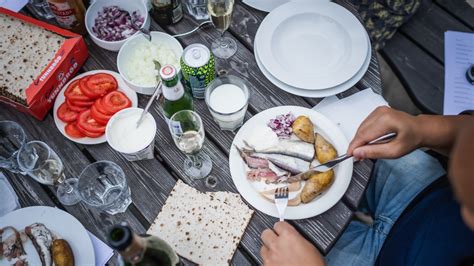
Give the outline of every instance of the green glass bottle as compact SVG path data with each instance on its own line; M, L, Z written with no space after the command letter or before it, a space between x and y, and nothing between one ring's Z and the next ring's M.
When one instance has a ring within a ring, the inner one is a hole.
M133 233L129 226L123 223L113 226L109 232L108 237L108 241L110 246L121 254L120 263L122 265L129 265L150 266L154 265L167 266L172 266L179 265L179 258L177 255L167 243L161 239L155 236L145 235L147 236L139 236Z
M162 106L165 118L166 118L168 122L172 115L179 111L184 110L194 110L192 96L184 90L183 85L179 82L179 78L175 67L171 65L164 65L160 70L160 76L163 82L162 86L162 90L164 101Z

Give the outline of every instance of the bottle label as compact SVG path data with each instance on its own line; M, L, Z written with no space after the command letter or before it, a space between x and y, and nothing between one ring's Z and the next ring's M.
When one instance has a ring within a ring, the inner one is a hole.
M70 6L68 2L59 3L55 2L49 2L50 7L52 11L56 16L58 23L62 25L67 27L71 27L77 20L76 18L74 9Z
M178 82L174 87L167 87L163 85L162 87L163 89L163 95L167 101L176 101L183 97L184 93L184 89L182 85Z
M176 121L170 121L170 119L168 118L166 118L167 123L169 124L172 131L174 135L179 135L183 134L183 129L182 131L181 123Z
M173 24L176 23L182 19L183 15L183 13L181 3L178 3L178 4L174 9L172 12L172 22Z

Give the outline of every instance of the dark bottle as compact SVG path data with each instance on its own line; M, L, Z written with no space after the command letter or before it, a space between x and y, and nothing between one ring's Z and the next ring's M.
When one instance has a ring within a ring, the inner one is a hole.
M150 14L157 23L161 25L169 25L174 24L181 20L183 16L182 4L180 0L151 0L152 9L150 10Z
M108 237L108 241L110 246L121 254L122 265L135 265L146 266L151 265L170 266L179 265L179 258L177 255L167 243L158 237L149 235L141 236L134 234L128 225L121 223L113 226L109 232Z

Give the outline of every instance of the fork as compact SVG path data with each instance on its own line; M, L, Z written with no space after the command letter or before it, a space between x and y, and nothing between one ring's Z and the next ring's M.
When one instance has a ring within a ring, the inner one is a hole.
M280 187L275 190L275 204L277 208L279 216L280 221L284 221L284 215L286 208L288 204L289 191L288 186L284 187Z

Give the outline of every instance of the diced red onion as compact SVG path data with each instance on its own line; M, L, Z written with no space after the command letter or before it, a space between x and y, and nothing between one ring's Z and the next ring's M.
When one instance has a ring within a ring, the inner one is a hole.
M103 7L103 10L98 12L98 16L95 18L94 23L92 30L99 39L107 41L118 41L123 40L131 36L142 26L144 22L144 18L140 15L139 11L133 11L131 16L128 11L121 9L117 6L109 6L107 7Z
M267 125L268 126L276 133L279 138L288 138L292 135L292 130L291 126L295 119L295 117L291 112L287 114L278 115L275 119L270 119L270 120Z

